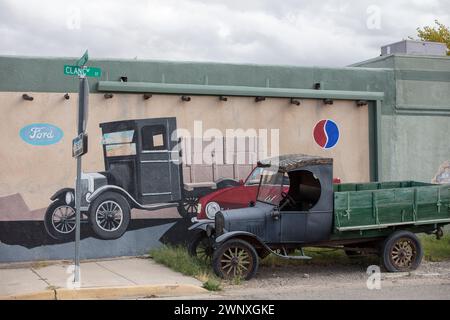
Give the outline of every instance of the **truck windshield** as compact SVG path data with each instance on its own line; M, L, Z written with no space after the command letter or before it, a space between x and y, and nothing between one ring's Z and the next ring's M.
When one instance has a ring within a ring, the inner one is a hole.
M248 177L245 183L246 186L254 185L258 185L260 183L261 177L262 171L263 173L263 168L259 167L256 167Z
M284 175L281 173L268 170L264 170L261 175L260 185L259 187L257 199L259 201L271 204L277 205L282 198L280 193L284 190L282 184Z
M134 142L133 144L135 132L134 130L128 130L126 131L122 131L107 133L103 134L103 138L102 142L105 146L105 152L107 157L123 156L136 155L136 145Z

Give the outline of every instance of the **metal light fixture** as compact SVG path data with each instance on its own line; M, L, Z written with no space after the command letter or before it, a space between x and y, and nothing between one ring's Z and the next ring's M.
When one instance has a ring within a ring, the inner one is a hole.
M257 96L256 98L255 96L255 102L260 102L266 100L266 97L261 96Z
M144 100L147 100L151 98L152 96L152 94L144 94L143 97Z
M368 102L364 100L359 100L357 101L356 102L357 106L360 107L368 105Z
M27 101L33 101L34 99L33 97L29 95L24 93L22 96L23 99Z
M67 93L64 94L64 99L69 100L70 99L70 95Z
M105 99L108 99L113 98L113 94L111 93L105 93L104 96Z
M128 81L128 77L126 76L121 76L120 79L121 82L127 82Z
M319 82L315 83L314 82L313 88L316 90L320 90L321 88L321 83Z
M301 104L300 101L300 100L292 98L290 99L290 103L298 106Z
M226 102L228 98L224 96L219 96L219 100L221 101L225 101Z
M183 95L182 97L181 95L181 100L185 102L191 101L191 97Z
M324 104L329 105L333 105L334 101L331 99L328 98L323 100Z

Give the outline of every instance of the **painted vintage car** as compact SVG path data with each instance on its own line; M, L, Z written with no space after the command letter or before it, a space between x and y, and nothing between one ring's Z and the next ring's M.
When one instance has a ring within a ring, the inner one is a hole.
M198 199L197 211L197 215L195 219L192 219L193 222L200 220L207 219L214 220L215 214L221 210L227 210L248 207L251 203L256 201L260 179L263 168L256 166L250 173L245 180L241 180L237 183L217 190L206 195ZM334 178L333 183L337 184L342 182L340 178ZM287 177L287 180L285 184L286 192L288 191L289 182Z
M246 208L219 211L213 220L201 220L189 228L197 232L190 245L191 254L207 259L211 259L213 269L218 276L225 278L240 277L244 279L251 279L258 270L259 260L269 254L288 259L311 259L302 251L306 247L332 247L350 252L361 252L378 255L384 268L389 272L410 271L415 269L420 265L423 255L423 249L416 233L435 234L438 239L442 237L444 225L450 224L450 185L408 181L357 183L333 184L333 159L298 154L282 156L260 162L257 167L263 168L260 181L256 203ZM285 192L284 185L285 177L289 177L289 191ZM297 249L300 254L293 254Z
M198 198L227 185L232 182L225 179L213 184L215 188L207 187L191 187L183 182L180 142L180 138L176 137L176 117L116 121L101 123L103 152L105 171L99 172L81 173L81 222L89 225L97 236L102 239L115 239L121 237L127 229L131 218L130 213L133 208L149 211L172 207L176 207L181 216L190 219L192 215L190 208L197 203ZM73 240L75 228L75 192L73 187L67 187L59 190L51 196L52 202L47 209L44 220L45 229L50 237L59 240Z

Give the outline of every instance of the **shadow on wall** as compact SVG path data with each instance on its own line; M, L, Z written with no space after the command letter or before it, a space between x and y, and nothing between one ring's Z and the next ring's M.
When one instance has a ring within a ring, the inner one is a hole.
M177 245L185 245L191 235L187 229L192 223L187 219L177 218L179 219L136 219L131 221L128 229L122 237L112 240L104 240L96 237L89 226L82 224L80 249L81 259L105 258L123 256L133 256L147 254L150 249L158 247L164 244ZM0 262L12 262L42 260L56 260L73 259L74 253L74 240L66 241L56 240L47 235L42 221L0 221Z
M188 228L191 224L190 219L181 219L175 209L164 209L151 212L139 210L133 210L130 223L124 235L118 239L112 240L102 240L93 232L91 227L84 221L81 226L81 254L83 259L139 255L148 253L150 249L166 244L176 245L185 244L190 237ZM73 259L74 240L58 240L49 236L45 228L43 219L45 212L45 208L36 210L29 210L19 193L0 198L0 262L9 262L60 259Z

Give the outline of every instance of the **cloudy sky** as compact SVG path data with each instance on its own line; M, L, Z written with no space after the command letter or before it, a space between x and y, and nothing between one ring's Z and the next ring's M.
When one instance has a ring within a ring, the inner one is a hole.
M47 0L0 0L0 55L62 56L78 57L88 48L91 57L138 59L183 60L277 64L342 66L378 56L380 46L416 35L417 26L432 25L436 18L446 25L450 25L450 0L330 0L312 1L290 0L167 0L81 0L77 1Z

